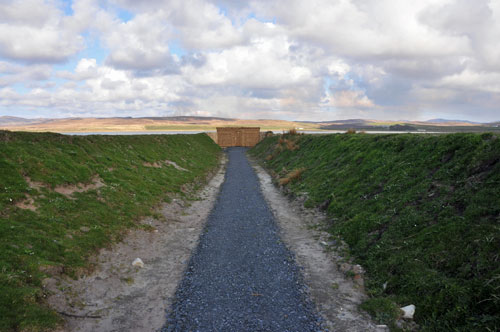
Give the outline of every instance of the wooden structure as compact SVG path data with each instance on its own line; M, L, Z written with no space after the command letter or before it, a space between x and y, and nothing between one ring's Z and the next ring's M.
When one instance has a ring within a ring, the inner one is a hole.
M217 127L217 143L222 147L230 147L235 146L252 147L257 144L260 140L260 127Z

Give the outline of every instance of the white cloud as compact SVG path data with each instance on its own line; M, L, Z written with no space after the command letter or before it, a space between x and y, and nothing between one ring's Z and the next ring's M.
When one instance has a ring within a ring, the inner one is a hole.
M291 45L283 35L275 38L256 38L247 45L230 48L219 53L214 52L207 55L205 64L201 67L188 66L182 69L185 78L194 85L224 85L252 89L274 89L278 90L285 87L301 84L306 84L311 77L311 72L307 67L294 63L289 50Z
M156 13L146 13L138 15L128 22L117 23L113 29L109 29L103 36L104 44L111 50L106 62L115 68L124 69L149 70L167 67L172 65L173 59L170 54L168 46L168 41L171 36L170 28L163 23L163 16L161 11Z
M57 72L56 76L64 79L80 81L92 78L96 78L98 75L98 71L97 73L98 68L97 64L96 59L92 59L82 58L78 63L76 67L73 72L65 71L61 71Z
M76 30L71 29L65 16L57 7L55 2L41 0L28 0L24 1L0 1L0 56L13 60L31 63L52 63L63 62L83 48L83 39Z
M46 80L50 78L52 73L52 67L48 65L41 65L23 66L3 61L0 61L0 87L5 86L14 85L12 84L20 83Z
M455 114L477 118L478 108L485 118L497 118L500 87L500 0L434 0L408 1L379 0L273 0L230 1L226 0L109 0L74 0L71 15L65 14L58 0L0 1L0 86L1 112L17 108L52 110L61 114L128 115L194 114L239 117L261 117L322 120L351 117L384 118L420 118L433 112L455 118ZM72 69L56 70L51 63L76 63ZM122 9L130 13L125 21L121 17ZM100 54L94 54L96 45L101 47Z
M342 108L348 108L352 109L359 108L369 108L375 106L373 102L361 91L357 90L340 90L328 95L327 103L332 106Z

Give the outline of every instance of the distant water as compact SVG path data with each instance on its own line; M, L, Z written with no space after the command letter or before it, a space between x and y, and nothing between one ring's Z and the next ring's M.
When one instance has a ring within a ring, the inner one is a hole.
M217 132L215 131L114 131L110 132L63 132L60 134L71 135L164 135L187 134L196 134L208 132ZM363 131L367 134L405 134L409 133L414 134L444 134L441 132L430 132L414 131L410 132L406 131ZM298 131L299 133L310 134L328 134L345 133L347 130L329 130L327 131ZM280 134L287 131L272 131L276 134ZM265 132L265 129L260 131Z
M197 134L207 132L216 132L214 131L114 131L110 132L61 132L61 134L70 135L165 135L186 134Z

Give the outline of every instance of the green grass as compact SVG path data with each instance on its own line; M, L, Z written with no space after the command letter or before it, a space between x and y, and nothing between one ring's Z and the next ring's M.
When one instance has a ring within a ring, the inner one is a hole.
M367 270L367 289L372 299L363 306L382 322L393 322L393 312L389 309L381 311L375 308L392 308L387 301L401 305L416 304L415 320L424 331L498 331L500 327L500 140L491 133L480 134L412 135L309 135L284 137L300 147L291 152L278 137L268 137L251 150L275 176L277 181L293 169L306 168L299 179L287 185L292 193L307 195L306 207L323 206L330 217L329 231L333 237L340 237L348 243L351 253Z
M50 275L47 271L58 269L71 276L90 268L87 258L99 249L119 240L129 228L141 227L139 222L142 217L155 214L154 208L175 193L182 195L181 185L202 182L208 171L216 167L220 149L207 135L82 136L68 136L44 133L15 133L0 131L0 331L42 331L53 328L60 322L60 317L45 305L44 300L47 296L42 287L42 280ZM66 196L52 190L58 186L91 183L96 176L106 185L97 190L90 190ZM172 166L165 165L161 168L147 167L143 164L165 161L170 160L189 171L181 171ZM34 200L37 211L19 208L15 205L29 196ZM26 179L44 184L38 189L30 187Z

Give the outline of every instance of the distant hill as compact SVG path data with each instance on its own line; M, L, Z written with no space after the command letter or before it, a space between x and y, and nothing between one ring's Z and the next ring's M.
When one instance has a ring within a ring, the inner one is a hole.
M35 119L27 119L19 117L9 116L0 116L0 126L15 126L33 124L42 123L47 122L52 120L50 119L39 118Z
M328 130L337 130L341 131L352 129L359 131L395 131L444 132L471 132L500 131L500 122L496 122L485 124L474 123L470 121L464 121L440 119L434 119L426 121L390 121L359 119L338 120L317 122L309 121L294 121L263 119L254 120L216 117L186 116L158 117L126 117L96 118L28 119L10 116L0 116L0 129L15 131L25 131L76 132L151 131L214 131L216 127L231 126L258 126L264 131L271 130L277 132L284 131L294 128L307 131Z
M476 122L465 120L453 120L437 118L438 119L431 119L424 122L431 123L456 123L465 124L463 123L472 124L482 124L478 122Z
M312 123L307 123L279 120L254 120L212 117L188 116L174 116L172 117L142 117L138 118L130 117L96 118L74 118L52 119L40 119L34 120L11 117L3 117L4 121L0 121L0 129L5 129L15 131L27 131L76 132L138 131L211 131L221 126L256 126L261 128L261 130L270 130L277 131L288 130L292 128L304 128L304 130L318 130L319 125Z
M415 131L419 130L415 127L407 124L400 125L402 124L395 124L397 125L393 125L389 126L389 130L392 131Z

